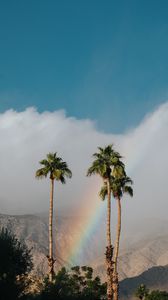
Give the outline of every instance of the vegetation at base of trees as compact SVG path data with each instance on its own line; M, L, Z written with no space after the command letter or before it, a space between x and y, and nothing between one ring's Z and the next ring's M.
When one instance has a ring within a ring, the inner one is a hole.
M19 242L15 235L6 229L2 228L0 232L0 300L9 300L22 299L24 292L27 287L29 283L28 274L32 268L32 262L30 252L24 243Z
M93 268L86 266L78 267L80 266L75 266L69 271L63 268L53 277L53 281L51 283L47 277L44 282L44 286L40 294L32 299L39 300L95 300L102 300L106 299L106 284L102 284L99 277L93 277ZM33 298L28 298L31 299Z
M79 267L79 266L72 267L68 272L64 267L56 274L54 274L52 283L48 277L45 278L41 287L41 291L39 294L29 293L28 295L28 288L31 283L31 275L29 278L28 276L32 268L32 262L30 252L24 243L19 242L15 235L6 229L2 228L0 232L0 299L3 300L74 300L106 300L106 283L102 284L99 276L93 277L93 268L86 266Z
M29 278L29 274L32 268L32 262L30 253L25 244L18 241L14 234L3 228L0 232L0 299L3 300L74 300L106 300L106 284L102 284L99 277L93 277L93 268L86 266L79 267L79 266L72 267L68 272L64 267L56 274L54 274L52 283L49 279L49 276L45 278L41 287L41 291L39 294L30 292L28 294L29 286L31 283L31 275Z
M142 300L148 295L149 291L146 287L146 285L142 284L137 288L137 289L135 293L135 296L141 300Z
M146 285L142 284L137 288L137 289L135 293L135 295L138 299L143 300L168 300L168 292L164 291L155 290L151 291L148 290L150 289L147 289Z
M145 300L168 300L168 293L165 291L153 290L155 291L151 291L145 298Z

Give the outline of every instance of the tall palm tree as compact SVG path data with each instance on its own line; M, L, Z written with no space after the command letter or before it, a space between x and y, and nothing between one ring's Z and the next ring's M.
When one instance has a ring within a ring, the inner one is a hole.
M103 180L103 181L107 188L107 228L106 232L107 236L106 257L107 279L107 299L110 300L113 298L112 282L113 264L112 260L113 254L113 248L111 238L111 192L110 183L111 173L113 172L117 172L121 169L119 168L124 168L124 164L120 161L121 155L113 149L113 145L109 145L104 148L98 147L99 152L93 154L94 160L90 168L88 169L87 176L90 176L94 174L98 174Z
M117 200L117 209L118 213L117 224L117 229L114 253L113 261L114 265L113 270L113 280L112 278L113 284L112 283L113 289L113 294L114 300L118 300L119 290L119 286L118 275L117 266L119 250L119 246L121 229L121 199L124 193L131 195L129 196L133 196L133 190L131 186L133 182L132 181L126 174L124 169L123 168L123 172L118 173L114 172L110 179L110 188L114 198ZM104 200L107 195L108 197L108 189L106 183L102 188L100 192L100 197Z
M42 160L39 162L43 167L37 170L36 173L36 178L40 179L48 176L49 174L50 182L50 198L49 219L49 255L47 256L48 260L49 270L49 281L52 282L54 273L54 265L55 261L53 257L53 205L54 185L54 180L59 181L63 184L67 183L66 182L65 177L70 178L72 177L72 173L68 167L67 163L62 160L63 159L59 157L58 158L57 153L49 153L48 155L47 153L47 158Z

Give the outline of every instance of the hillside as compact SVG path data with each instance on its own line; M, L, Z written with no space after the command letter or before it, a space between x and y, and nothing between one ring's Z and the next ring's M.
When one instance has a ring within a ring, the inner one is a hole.
M134 295L135 291L140 285L141 284L145 284L150 290L155 289L163 290L168 291L168 265L166 266L153 267L148 270L144 272L138 276L131 278L124 279L124 280L120 282L120 299L137 299Z
M69 267L75 264L90 264L94 257L98 257L104 250L103 244L101 248L99 245L99 241L98 236L92 239L92 243L86 243L86 245L82 247L80 253L76 253L76 260L74 263L73 257L70 257L70 249L73 248L73 241L77 241L80 240L80 236L85 234L83 226L83 222L81 217L76 217L56 217L56 225L54 221L53 229L54 245L54 255L56 258L56 263L55 267L57 269L63 266ZM47 263L46 256L48 253L48 218L44 215L45 216L25 215L15 215L17 216L4 215L0 214L0 227L5 227L15 233L16 237L20 240L25 241L33 256L34 266L34 272L40 274L46 273ZM78 225L74 229L74 223Z
M82 244L80 251L76 251L76 241L80 241L81 236L86 235L82 217L56 217L56 224L54 224L54 237L57 237L54 241L54 250L57 261L56 266L57 269L63 266L71 267L74 264L78 264L82 265L87 264L93 266L97 274L99 274L105 281L104 256L104 236L105 228L100 228L85 240L85 244ZM139 231L135 228L137 235L130 230L126 240L122 242L121 254L119 260L119 270L120 280L130 277L134 277L155 266L164 266L168 264L168 235L165 229L166 228L165 223L159 226L158 224L156 234L151 221L151 227L142 234L142 230ZM34 264L34 272L40 274L38 275L45 273L47 269L47 263L46 256L48 253L48 220L44 214L44 216L26 215L13 216L5 215L0 215L0 226L6 227L14 232L19 239L24 240L32 252Z
M164 266L168 264L168 234L163 236L159 236L156 238L152 238L144 239L136 243L128 249L126 251L122 250L119 259L119 270L120 280L128 277L133 277L138 275L145 271L154 266ZM101 274L104 279L105 277L104 262L102 256L100 259L94 262L94 266L99 274Z

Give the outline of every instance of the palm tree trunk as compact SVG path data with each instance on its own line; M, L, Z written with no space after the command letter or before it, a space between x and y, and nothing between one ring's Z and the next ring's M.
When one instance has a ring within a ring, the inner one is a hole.
M112 300L113 298L112 282L113 264L112 260L113 254L113 248L111 242L111 192L109 179L108 178L107 183L108 198L107 201L107 239L106 254L106 258L107 276L107 300Z
M113 279L113 284L114 300L118 300L119 294L119 286L118 275L117 266L119 250L119 245L121 229L121 202L119 197L117 197L118 214L117 227L117 231L115 247L114 262Z
M107 182L108 195L107 208L107 243L109 247L111 244L111 193L109 179Z
M50 184L50 200L49 217L49 254L48 258L49 272L49 281L52 282L54 273L54 267L53 250L53 203L54 185L54 181L55 180L51 179Z

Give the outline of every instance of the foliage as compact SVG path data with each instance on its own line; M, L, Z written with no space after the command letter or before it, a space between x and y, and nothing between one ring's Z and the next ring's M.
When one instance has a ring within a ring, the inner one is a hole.
M141 300L145 298L147 296L149 291L146 287L146 285L142 284L137 288L137 289L135 293L135 296Z
M72 174L70 170L68 168L67 163L62 160L63 159L59 157L58 158L57 153L51 153L47 154L47 159L44 159L40 161L40 163L43 167L37 170L36 173L36 178L40 178L47 177L48 173L50 177L50 179L61 181L64 185L65 181L65 177L71 178Z
M122 173L124 168L124 164L122 163L120 159L122 158L120 154L113 149L113 145L109 145L104 148L98 147L99 152L93 154L94 160L90 168L88 169L87 176L90 176L94 174L98 174L99 175L104 179L110 178L111 175L114 175L116 178L116 175Z
M11 232L6 229L2 228L0 232L0 290L1 300L13 300L17 299L22 296L24 291L28 284L27 276L32 267L32 264L30 252L24 243L19 242L16 238Z
M135 293L135 296L141 300L143 299L146 300L168 300L168 293L165 291L161 291L157 290L149 291L144 284L141 284L137 289Z
M110 181L109 179L110 184L110 188L114 198L121 198L123 195L125 193L131 196L133 196L133 190L131 186L133 182L132 181L125 173L124 171L123 174L121 177L117 176L117 178L110 176ZM106 200L105 199L107 195L107 183L104 183L103 187L101 189L99 194L102 199L102 200Z
M44 287L40 296L36 299L41 300L71 300L75 299L82 300L101 300L105 299L106 288L105 284L101 284L100 278L98 277L93 278L93 269L89 267L85 266L82 267L76 266L67 271L64 267L54 276L52 284L48 279L45 280Z
M153 290L155 291L151 291L150 294L148 294L145 298L145 300L168 300L168 293L165 291Z

